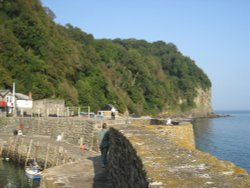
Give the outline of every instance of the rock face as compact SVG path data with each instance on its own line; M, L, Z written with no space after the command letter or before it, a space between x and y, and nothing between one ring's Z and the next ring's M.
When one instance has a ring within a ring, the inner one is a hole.
M191 110L188 113L187 111L188 116L193 117L208 117L213 113L211 99L211 89L207 90L204 90L200 88L198 88L197 91L198 95L197 96L194 100L195 104L196 104L196 108Z

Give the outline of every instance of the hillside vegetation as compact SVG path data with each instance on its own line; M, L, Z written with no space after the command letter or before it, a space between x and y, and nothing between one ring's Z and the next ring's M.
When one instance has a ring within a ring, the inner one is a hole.
M54 15L52 11L46 7L42 7L41 3L37 0L0 0L0 88L12 88L12 82L16 83L16 92L27 93L31 91L33 95L33 99L52 98L58 98L65 99L67 106L90 106L94 112L109 103L113 104L122 112L128 111L132 114L143 115L156 115L165 112L185 111L192 108L195 108L194 99L197 94L196 89L201 88L204 90L210 89L211 85L210 81L205 73L197 66L193 60L188 57L183 56L174 44L161 41L150 43L144 40L128 39L120 39L110 40L106 39L98 40L91 35L69 24L62 26L53 21Z

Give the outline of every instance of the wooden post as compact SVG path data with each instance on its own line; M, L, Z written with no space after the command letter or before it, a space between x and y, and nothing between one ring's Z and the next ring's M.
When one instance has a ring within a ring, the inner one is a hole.
M46 157L44 167L46 170L47 166L48 158L49 154L50 144L48 142L47 148Z
M7 156L4 158L7 160L9 160L9 155L12 143L11 145L11 142L12 138L10 136L8 145L7 150Z
M39 147L40 143L39 145L39 141L37 141L37 145L35 145L35 158L34 156L35 160L36 162L37 160L37 159Z
M20 150L19 153L18 162L20 165L22 153L22 148L24 140L22 137L20 143L21 149L18 150Z
M30 142L29 148L27 153L25 163L25 168L27 165L28 160L30 157L30 155L32 147L33 139L31 139Z
M83 143L83 137L80 137L80 148Z
M21 111L22 112L20 112L22 117L24 117L24 113L22 108Z
M2 156L3 146L3 144L1 142L0 149L0 156Z
M88 118L90 118L90 106L88 106Z
M57 152L57 146L55 146L54 155L54 159L53 163L55 163L52 165L56 166Z

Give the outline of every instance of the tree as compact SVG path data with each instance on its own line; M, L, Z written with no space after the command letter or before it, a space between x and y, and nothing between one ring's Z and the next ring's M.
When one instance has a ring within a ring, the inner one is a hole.
M64 98L68 106L91 106L91 109L97 110L109 103L115 104L118 109L122 112L129 110L130 113L141 115L145 114L150 115L156 115L166 111L181 112L195 107L194 100L197 94L197 87L207 91L211 86L211 82L207 76L195 63L192 59L183 55L178 49L176 45L162 41L158 41L150 43L144 40L130 39L95 39L93 36L70 24L63 26L53 22L54 14L51 10L46 7L41 7L39 0L21 0L9 1L5 0L0 2L0 18L1 22L0 27L0 86L8 88L15 81L19 92L32 92L35 99L50 98Z
M66 81L65 81L61 83L58 88L58 96L66 100L66 104L69 106L78 106L78 93L76 89Z

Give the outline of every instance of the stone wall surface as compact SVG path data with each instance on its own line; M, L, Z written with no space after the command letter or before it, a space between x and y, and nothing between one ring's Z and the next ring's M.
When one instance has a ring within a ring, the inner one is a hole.
M33 105L32 112L36 113L40 116L48 116L49 114L54 115L52 114L57 114L59 116L65 116L65 111L64 113L65 105L65 101L63 100L47 99L43 99L41 100L37 100L33 101Z
M68 163L82 160L81 153L79 146L70 144L65 142L58 142L48 137L40 136L11 136L1 135L0 143L0 147L4 149L2 155L11 159L23 165L30 161L35 159L40 165L46 168L60 165Z
M193 138L187 145L188 139L179 139L179 137L184 136L193 135L192 130L192 126L183 124L176 129L165 125L160 126L136 125L138 126L129 125L117 127L129 141L135 149L142 162L147 175L150 187L168 187L172 188L209 187L229 187L227 188L236 187L250 187L250 178L248 173L243 169L227 161L222 161L207 153L202 152L193 148L194 143ZM191 130L187 132L188 128Z
M93 121L89 121L85 119L81 118L71 117L64 118L62 117L58 118L48 117L26 118L21 117L17 118L1 118L1 133L9 134L13 134L13 130L21 128L24 135L41 135L48 136L55 139L60 135L63 137L63 140L73 144L80 144L80 139L83 144L90 148L94 147L93 140L94 135L97 130L97 123Z
M128 188L144 188L148 187L148 182L145 170L144 171L143 165L141 159L137 156L137 152L136 151L132 145L122 133L117 130L113 128L110 128L110 132L109 137L110 137L109 160L109 173L111 178L112 184L115 187Z
M194 136L193 127L191 123L184 123L186 124L181 124L177 126L170 126L160 125L156 126L152 125L147 125L146 128L156 133L156 135L160 135L168 138L172 140L171 141L180 147L182 147L190 149L195 149L195 141Z
M111 121L105 120L111 128L110 131L110 140L109 161L108 168L104 170L100 167L100 159L99 154L90 149L98 149L95 140L96 131L103 121L92 121L88 120L51 118L47 119L19 119L12 118L8 119L1 119L0 128L1 132L8 135L0 135L0 148L9 143L10 148L4 151L10 154L13 149L13 154L18 153L15 158L19 159L20 154L19 149L23 150L26 156L32 138L33 141L32 151L32 157L36 157L45 161L47 152L51 157L47 161L51 168L44 170L43 177L41 183L41 188L76 187L88 187L141 188L163 188L167 187L174 188L196 188L225 187L244 188L250 187L250 178L248 173L243 169L229 162L220 160L207 153L196 150L195 147L192 124L188 123L183 123L179 125L150 125L150 120L129 119L125 121ZM8 139L11 134L13 129L19 126L21 120L24 126L23 131L26 135L24 137L12 136L14 138ZM84 152L80 150L78 140L82 137L84 141L90 145L89 149ZM61 142L56 142L56 135L63 132L66 139ZM88 135L84 135L84 129Z
M100 154L96 152L89 150L84 150L79 147L79 145L71 144L63 141L59 142L54 140L48 137L40 136L31 137L33 136L20 136L0 135L0 155L4 158L8 157L15 161L21 165L24 165L26 160L27 155L31 159L35 159L40 166L44 166L46 168L42 172L42 177L40 183L40 188L58 188L67 187L76 188L80 187L89 188L111 188L111 184L107 178L107 174L106 169L101 168L100 158ZM30 143L32 143L31 151L29 156L28 154Z

